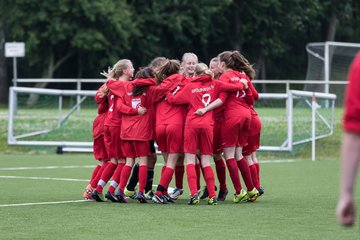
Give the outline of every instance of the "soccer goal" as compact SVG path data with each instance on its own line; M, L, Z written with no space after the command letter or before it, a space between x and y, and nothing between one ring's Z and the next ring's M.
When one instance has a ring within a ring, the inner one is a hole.
M329 93L335 93L341 102L343 98L345 84L343 84L347 79L348 70L350 65L360 48L360 43L329 42L316 42L307 44L306 49L308 56L308 63L306 80L320 80L324 81L324 84L311 84L313 83L305 84L304 90L311 91ZM342 102L338 103L342 105Z
M13 145L38 146L54 146L63 151L92 152L92 123L97 113L97 106L94 101L93 97L97 91L62 90L19 87L10 87L8 134L8 144ZM256 103L255 108L259 114L263 125L260 150L267 151L292 151L294 145L305 143L329 136L333 133L334 123L334 110L336 95L323 93L291 90L286 93L260 94L260 98ZM38 94L37 104L30 106L27 100L32 94ZM324 107L326 102L330 102L332 107Z

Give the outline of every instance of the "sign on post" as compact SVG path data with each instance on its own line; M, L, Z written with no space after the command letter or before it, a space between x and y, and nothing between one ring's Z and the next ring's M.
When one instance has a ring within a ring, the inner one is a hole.
M9 42L5 43L5 57L9 57L7 58L14 57L24 57L25 55L25 46L24 42Z

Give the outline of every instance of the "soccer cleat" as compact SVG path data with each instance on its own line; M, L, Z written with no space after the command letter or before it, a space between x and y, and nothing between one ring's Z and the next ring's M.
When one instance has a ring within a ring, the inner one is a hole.
M177 200L179 197L180 196L183 194L183 189L177 188L175 188L172 193L169 194L170 198L174 200Z
M206 198L208 198L209 194L206 185L203 190L203 193L200 198L202 200Z
M123 192L119 189L118 189L116 193L116 195L115 195L118 200L118 202L123 203L128 203L128 201L125 196Z
M190 197L189 202L188 200L188 205L195 205L199 203L200 199L198 192L197 194L193 195L195 196Z
M247 192L243 189L242 188L239 194L236 194L235 192L233 202L237 203L242 202L247 202L249 198Z
M254 202L259 197L259 193L257 189L254 187L252 190L247 192L248 197L248 201Z
M163 197L161 196L156 195L158 194L154 194L152 198L152 201L155 203L159 204L163 204L164 202Z
M163 196L164 204L165 202L168 203L175 203L175 201L169 196L165 194Z
M151 190L149 191L145 194L146 201L147 200L152 200L153 195L154 197L154 192L155 191Z
M113 193L112 195L108 190L106 194L105 193L105 198L111 201L112 202L117 202L118 204L119 201L117 197L117 195L116 197Z
M265 192L263 187L261 185L259 189L258 188L259 194L259 196L263 195Z
M223 190L219 190L218 196L217 200L220 201L225 201L226 197L227 197L228 191L227 189Z
M135 189L134 191L131 191L126 188L125 187L124 194L125 196L131 198L131 199L135 199L137 194L136 193Z
M208 205L217 205L218 203L217 198L215 197L211 197L213 198L209 198L208 201Z
M96 190L94 190L91 195L92 195L93 198L98 202L105 202L105 199L102 193L100 193Z
M141 203L147 203L148 202L147 199L142 192L138 192L136 199Z
M92 195L92 193L94 189L95 188L91 188L93 187L89 184L86 188L84 192L83 193L83 197L85 200L89 200L93 199L91 193Z

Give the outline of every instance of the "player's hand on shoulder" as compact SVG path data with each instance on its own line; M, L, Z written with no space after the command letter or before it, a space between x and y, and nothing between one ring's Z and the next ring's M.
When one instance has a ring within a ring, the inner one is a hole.
M138 114L140 115L144 115L147 111L147 109L143 107L140 106L138 109Z
M242 78L241 77L240 82L242 82L244 84L244 88L247 89L248 87L248 81L246 79Z

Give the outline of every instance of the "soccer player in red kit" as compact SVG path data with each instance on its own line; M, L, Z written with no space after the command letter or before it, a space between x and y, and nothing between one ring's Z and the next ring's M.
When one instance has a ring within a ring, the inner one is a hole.
M233 93L221 93L220 96L224 103L225 121L223 126L222 141L226 162L236 193L235 192L234 202L237 203L243 201L255 201L259 194L258 190L254 187L247 161L242 154L242 149L247 143L247 138L251 122L251 111L249 105L245 100L246 97L252 94L250 88ZM223 74L220 76L219 80L223 82L230 83L235 85L239 84L242 78L240 72L244 71L252 79L256 73L245 57L239 51L226 51L219 54L219 68ZM242 175L248 191L246 192L241 185L238 169L240 169Z
M153 109L153 103L162 98L170 90L177 84L168 81L156 86L156 82L154 79L154 73L152 69L147 67L140 70L136 75L136 79L129 84L123 85L125 90L116 89L118 83L114 81L108 83L108 88L120 97L122 103L120 106L120 112L122 112L121 137L122 141L122 148L123 152L126 157L126 164L121 173L119 188L117 195L120 202L126 203L127 201L124 194L124 189L126 185L136 158L139 157L139 190L136 198L142 203L147 203L147 200L144 194L144 191L147 180L147 158L151 155L149 147L149 142L153 137L153 125L149 124L149 122L154 121L154 115L148 113ZM147 109L147 113L141 116L130 113L126 110L129 107L135 110L141 108L141 107ZM127 108L123 112L123 107Z
M108 89L104 83L98 90L95 96L95 101L98 105L98 114L94 120L93 125L93 140L94 138L93 147L93 152L95 159L99 161L98 165L94 168L90 182L83 194L83 199L92 199L91 193L95 189L103 171L106 165L106 162L109 160L104 141L104 134L103 130L104 126L104 123L108 109L109 104L107 99Z
M183 163L181 166L177 165L180 158L182 159L183 151L183 132L187 110L187 105L170 105L165 97L156 103L156 139L159 151L161 151L164 159L164 165L159 183L152 201L156 203L162 203L173 202L178 196L182 194L182 189L183 179L181 176L176 178L176 187L170 199L167 194L167 189L174 173L176 170L181 173L181 168L183 168ZM183 75L179 74L180 64L178 60L168 60L162 67L159 72L158 77L158 81L169 81L178 82L177 84L176 91L184 87L187 81L187 80Z
M247 140L247 145L243 147L243 156L247 159L252 179L254 185L258 190L260 195L264 194L264 190L260 184L260 166L255 153L258 148L259 148L260 144L261 125L261 121L258 115L253 106L255 101L259 99L259 94L253 85L249 77L243 72L241 72L244 78L248 80L249 89L251 90L253 100L247 101L250 107L251 113L251 123L249 132Z
M104 140L106 148L110 161L105 168L97 184L96 189L92 192L92 196L95 200L100 202L105 200L102 193L104 187L111 177L113 175L113 181L106 195L106 197L112 201L118 201L113 195L114 191L118 184L121 171L125 163L125 157L122 152L121 147L120 131L121 123L121 115L118 110L119 104L118 97L109 90L108 97L109 107L104 124ZM133 77L134 70L131 60L123 59L117 62L112 68L102 74L107 77L108 82L112 79L123 82L129 81Z
M208 204L212 205L217 203L215 188L215 181L213 171L210 164L210 158L212 153L213 126L214 122L212 112L208 112L203 115L196 115L195 111L200 108L209 104L218 97L219 93L225 91L237 91L241 90L246 86L243 84L236 85L223 83L219 81L213 81L212 74L207 68L206 64L198 64L196 68L196 72L205 74L193 78L181 91L176 91L167 94L168 101L172 104L188 104L189 108L187 114L184 132L184 149L186 161L186 170L188 182L191 194L188 204L193 205L199 203L199 195L197 185L195 165L195 161L197 150L200 152L201 160L204 176L209 193L209 197Z
M345 107L343 122L343 134L341 154L341 169L340 190L340 194L336 212L339 223L345 226L352 226L355 221L356 212L354 198L354 189L360 161L360 53L359 51L352 63L350 68L348 77L349 81L346 91L344 107Z
M226 182L226 166L222 156L222 136L221 138L222 131L222 127L225 119L223 107L219 107L214 110L213 114L214 120L214 125L213 148L213 157L215 164L216 171L218 179L220 185L220 189L218 195L218 201L224 201L228 193ZM216 58L211 59L209 66L210 70L214 75L214 79L218 79L220 77L221 73L218 68L218 58L214 57ZM204 199L208 197L208 191L205 185L203 193L200 199Z

